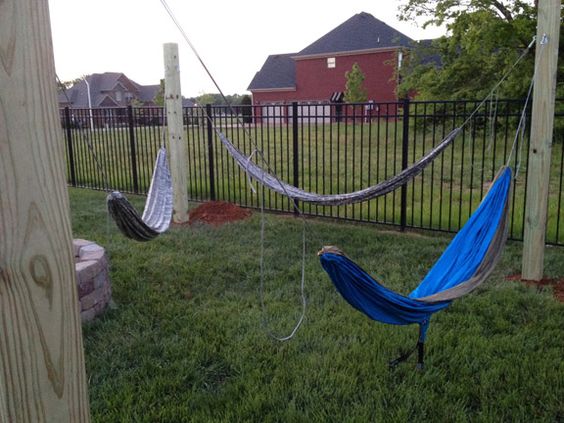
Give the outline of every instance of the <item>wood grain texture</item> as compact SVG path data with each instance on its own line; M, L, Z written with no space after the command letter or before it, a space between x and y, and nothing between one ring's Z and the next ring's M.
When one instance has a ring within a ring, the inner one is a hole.
M54 67L47 0L1 0L0 5L0 422L89 422L89 409L75 277L62 139L56 100Z
M522 275L523 279L540 281L543 276L545 239L547 215L549 182L551 161L556 83L560 21L560 0L540 0L538 10L538 14L535 63L536 71L533 99L530 148L529 155L524 232ZM541 45L544 34L548 35L548 44Z
M178 45L174 43L168 43L163 45L163 49L165 68L165 95L167 118L168 135L171 173L173 184L173 202L174 206L173 215L173 223L186 223L189 219L188 215L187 158L187 146L185 140L184 131L182 101L179 64Z

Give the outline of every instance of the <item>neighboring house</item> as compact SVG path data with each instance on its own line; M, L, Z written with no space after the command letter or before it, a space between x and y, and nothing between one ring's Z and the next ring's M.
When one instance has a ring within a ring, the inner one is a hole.
M182 107L186 108L187 107L195 107L196 105L196 103L191 100L184 97L182 97Z
M397 71L401 65L403 54L415 41L367 13L362 12L352 17L316 41L297 53L273 55L269 56L259 72L255 76L247 89L253 93L253 106L264 106L255 108L255 115L286 116L292 111L287 105L294 101L304 104L315 104L311 114L325 115L330 103L339 103L343 101L346 80L345 73L351 69L354 63L358 63L365 76L364 85L370 101L377 107L377 102L396 101Z
M93 74L86 77L86 81L82 80L65 91L59 91L59 103L60 107L88 108L90 106L93 108L104 107L124 107L136 102L145 106L155 106L154 99L160 87L160 84L144 86L130 80L124 73L106 72L101 74ZM88 98L89 91L90 93L90 104Z

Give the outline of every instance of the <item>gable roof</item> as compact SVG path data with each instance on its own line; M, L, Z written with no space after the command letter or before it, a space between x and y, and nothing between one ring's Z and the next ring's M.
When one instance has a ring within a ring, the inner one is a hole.
M295 57L300 58L306 56L334 53L358 51L402 46L409 47L413 41L412 39L379 20L370 14L363 12L355 15L328 33L299 52Z
M285 54L269 55L259 72L256 73L248 88L249 91L264 89L295 89L295 62L292 58L296 53L292 53L290 54Z
M153 85L143 86L129 79L125 74L116 72L106 72L104 73L95 73L85 77L90 86L91 102L92 107L98 107L108 105L110 99L114 106L120 106L117 102L108 96L108 92L113 91L118 85L134 94L134 97L144 102L149 102L153 100L161 85ZM59 102L62 104L68 104L67 97L73 107L88 107L88 86L84 80L81 80L64 92L59 93Z
M143 86L141 85L136 84L138 89L138 96L139 100L146 102L152 101L160 90L160 84Z
M182 107L195 107L196 105L197 104L193 101L187 98L182 97Z

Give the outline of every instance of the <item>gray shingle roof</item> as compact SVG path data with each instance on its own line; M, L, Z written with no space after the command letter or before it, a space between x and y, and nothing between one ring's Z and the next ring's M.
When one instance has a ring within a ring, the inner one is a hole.
M185 107L194 107L196 104L191 100L183 97L182 100L182 106Z
M93 74L86 77L90 86L91 101L92 107L99 107L104 104L108 104L110 100L115 104L118 104L108 97L108 92L110 92L115 88L117 84L121 84L123 87L132 91L135 97L142 101L147 102L152 101L161 85L150 85L146 86L140 85L128 78L123 73L113 72L106 72ZM88 107L88 90L86 81L82 80L66 90L66 95L60 92L59 101L63 103L67 103L66 96L68 96L73 107Z
M362 12L355 15L322 37L299 52L296 57L322 54L355 51L400 46L409 47L413 40L405 35L367 13Z
M148 102L153 100L158 92L160 88L160 84L155 84L157 85L148 85L146 86L138 85L139 93L139 100Z
M295 63L292 57L295 53L291 54L286 54L270 55L262 67L260 71L256 73L248 88L249 91L263 89L295 88Z
M426 65L432 65L438 68L442 67L442 58L439 50L434 44L435 39L424 39L426 40L421 40L414 45L414 54L415 54L419 64Z
M120 78L124 74L113 72L106 72L102 74L92 74L90 80L89 78L89 83L94 86L100 91L109 91L113 89L118 82Z

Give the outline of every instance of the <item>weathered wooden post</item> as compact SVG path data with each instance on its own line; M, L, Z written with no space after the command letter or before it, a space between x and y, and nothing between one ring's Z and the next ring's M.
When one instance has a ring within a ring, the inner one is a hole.
M540 0L538 4L538 16L535 64L536 70L534 86L531 131L525 213L522 278L526 280L541 280L543 275L545 237L547 217L548 195L550 172L554 114L559 37L560 21L560 0Z
M56 99L56 87L48 7L48 0L5 0L0 3L0 383L0 422L89 422L89 410L80 321L77 297L63 148L63 137Z
M178 223L184 223L188 222L187 157L187 148L184 137L183 115L178 52L178 45L174 43L167 43L163 45L165 68L165 100L167 115L168 141L168 147L170 155L170 163L173 186L174 207L173 216L173 222Z

